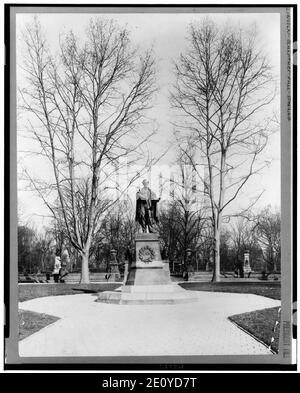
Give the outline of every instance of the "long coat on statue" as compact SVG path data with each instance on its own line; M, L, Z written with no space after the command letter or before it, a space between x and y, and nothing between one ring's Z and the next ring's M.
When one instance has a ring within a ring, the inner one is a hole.
M147 189L143 189L137 192L136 199L136 215L135 219L142 227L143 231L146 231L147 226L149 227L149 231L151 232L151 228L153 224L159 222L157 215L158 211L157 204L159 200L153 192L148 188Z

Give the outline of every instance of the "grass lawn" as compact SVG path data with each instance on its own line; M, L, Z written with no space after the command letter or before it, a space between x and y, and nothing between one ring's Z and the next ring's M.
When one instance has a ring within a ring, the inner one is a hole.
M267 297L278 300L282 299L281 298L281 289L280 282L277 281L273 282L223 282L213 283L209 282L187 283L189 282L179 284L185 289L190 290L205 291L220 292L241 293L245 293L254 294Z
M70 295L84 293L92 293L104 291L109 290L113 290L120 286L120 283L99 284L95 283L87 284L61 284L63 283L55 284L42 284L35 283L29 284L18 285L19 295L19 301L21 302L40 297L51 296L66 295Z
M243 329L250 333L269 346L271 345L271 347L274 352L278 353L279 344L280 322L280 316L278 312L279 307L274 307L241 314L234 315L229 317L229 321L230 320L235 323ZM271 338L274 337L274 340L271 344ZM276 321L279 322L275 328Z
M59 319L59 318L50 315L44 314L23 310L19 310L19 341L27 337Z

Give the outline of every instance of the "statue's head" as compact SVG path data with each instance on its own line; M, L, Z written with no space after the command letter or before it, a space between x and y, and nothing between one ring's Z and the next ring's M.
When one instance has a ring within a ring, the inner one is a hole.
M149 183L145 178L142 183L144 187L148 187Z

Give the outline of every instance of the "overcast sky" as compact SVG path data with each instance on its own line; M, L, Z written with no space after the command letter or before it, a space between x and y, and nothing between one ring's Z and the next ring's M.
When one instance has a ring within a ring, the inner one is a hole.
M105 14L105 18L113 18L121 25L126 25L131 33L132 42L142 49L153 48L157 63L159 90L151 116L156 119L158 126L158 132L151 146L154 153L158 155L167 147L172 136L171 114L169 102L169 91L174 79L172 61L177 59L181 52L185 52L188 23L200 21L205 14L153 14L137 13L135 14ZM250 28L255 22L258 32L258 42L264 50L277 78L280 74L280 15L276 13L252 13L247 13L225 14L210 14L210 17L218 23L227 23L244 28ZM278 133L270 138L269 144L265 152L265 159L273 159L270 167L248 184L244 192L244 197L255 194L258 190L265 189L265 192L259 203L259 207L269 204L280 207L280 134ZM38 15L43 28L47 33L47 38L51 48L54 52L58 50L59 34L67 32L71 29L79 36L84 35L84 30L91 16L96 16L89 14L43 14ZM42 216L49 214L40 200L30 192L24 191L19 187L18 195L23 218L32 220L38 228L47 223ZM26 23L32 21L32 14L17 14L17 64L22 64L22 50L24 46L22 42L20 32ZM37 170L41 175L45 169L42 162L38 164L32 159L24 158L24 154L19 154L19 163L26 166L33 172ZM18 141L18 150L30 149L29 142L19 136ZM165 163L171 163L174 158L174 151L171 150L164 159ZM280 120L279 95L273 104ZM19 130L24 132L23 125L19 123ZM19 82L22 82L22 76L19 70Z

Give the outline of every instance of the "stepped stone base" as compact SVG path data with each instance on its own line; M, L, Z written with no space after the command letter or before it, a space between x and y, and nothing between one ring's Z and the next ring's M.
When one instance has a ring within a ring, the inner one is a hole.
M99 293L96 301L115 304L134 305L157 304L174 304L198 301L197 292L186 290L171 281L169 267L169 263L161 260L159 239L157 234L140 234L136 236L136 261L132 263L125 278L123 285L120 291L107 291Z
M188 291L176 284L173 284L169 286L164 285L142 286L123 286L121 291L105 291L98 294L97 302L102 302L116 304L132 305L155 304L172 304L196 302L199 299L196 291Z
M169 285L151 285L147 286L143 285L125 286L122 291L120 302L120 304L173 304L184 303L194 301L198 301L197 293L193 291L189 291L184 289L176 284L171 284Z

